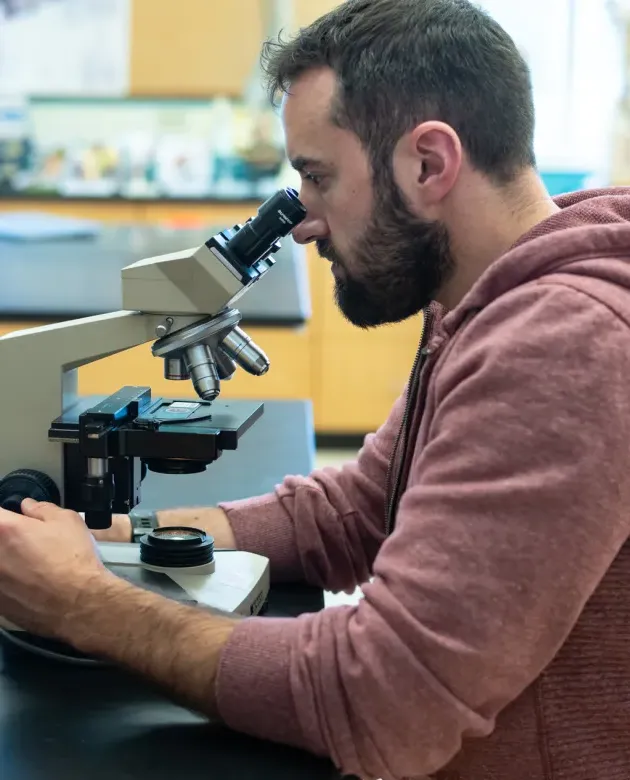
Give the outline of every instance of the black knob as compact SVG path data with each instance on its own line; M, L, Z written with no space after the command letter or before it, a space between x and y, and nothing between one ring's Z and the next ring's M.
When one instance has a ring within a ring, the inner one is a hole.
M60 493L55 483L49 476L42 472L30 469L16 469L0 479L0 508L21 514L21 503L26 498L53 503L59 505L61 501Z

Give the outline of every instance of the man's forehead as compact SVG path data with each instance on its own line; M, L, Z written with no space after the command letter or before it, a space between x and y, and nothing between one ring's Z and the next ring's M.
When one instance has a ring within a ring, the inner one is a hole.
M290 84L287 94L283 96L281 111L285 125L298 128L309 125L321 126L330 123L331 110L336 91L336 84L332 71L308 71Z
M284 98L284 106L289 109L295 108L303 112L310 110L318 112L329 111L337 86L335 75L331 68L315 68L302 74L291 83L288 94Z
M288 157L301 160L320 157L318 152L328 133L333 132L335 128L331 121L331 110L335 93L335 80L332 71L310 71L299 77L290 87L282 102L281 113L287 144Z

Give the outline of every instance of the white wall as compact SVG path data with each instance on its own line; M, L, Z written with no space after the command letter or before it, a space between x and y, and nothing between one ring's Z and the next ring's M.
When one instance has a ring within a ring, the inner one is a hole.
M612 12L609 0L477 0L508 32L525 55L532 72L537 116L536 151L540 169L574 169L595 171L606 176L610 163L614 116L623 87L623 37Z

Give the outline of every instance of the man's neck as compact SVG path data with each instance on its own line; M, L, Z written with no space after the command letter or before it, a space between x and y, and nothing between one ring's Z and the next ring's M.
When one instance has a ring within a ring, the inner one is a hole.
M453 309L462 299L492 263L504 254L524 235L541 222L555 214L559 210L534 171L523 175L518 182L505 189L498 189L477 175L469 188L463 188L453 196L452 213L456 215L449 226L451 249L456 261L456 272L439 296L439 302L448 309Z

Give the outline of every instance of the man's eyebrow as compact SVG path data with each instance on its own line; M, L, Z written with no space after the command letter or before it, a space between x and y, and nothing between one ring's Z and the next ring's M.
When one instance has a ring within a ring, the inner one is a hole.
M298 156L290 160L290 161L293 168L298 172L302 172L306 169L314 167L320 167L324 164L317 159L304 157L305 156Z

